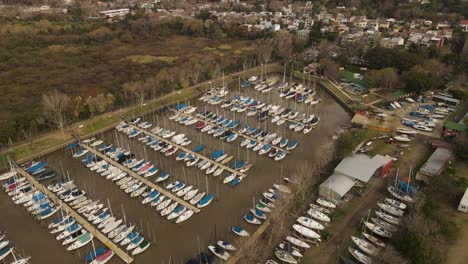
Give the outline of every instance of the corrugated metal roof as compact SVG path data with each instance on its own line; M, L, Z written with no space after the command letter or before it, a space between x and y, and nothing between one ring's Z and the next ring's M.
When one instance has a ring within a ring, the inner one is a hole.
M460 202L461 205L468 206L468 188L467 188Z
M362 154L355 154L347 157L342 160L335 169L335 174L342 174L352 178L357 179L363 182L368 182L377 169L384 165L388 164L393 159L381 155L377 155L372 158L366 155Z
M444 148L437 148L429 158L424 164L420 170L421 173L428 175L439 175L442 171L444 168L446 164L452 157L452 151L448 149Z
M355 182L355 180L347 176L342 175L338 174L333 174L326 180L320 185L320 187L324 187L334 191L342 197L354 186Z
M461 123L457 123L452 121L450 121L445 124L445 126L446 128L457 131L461 132L465 132L467 129L467 125Z

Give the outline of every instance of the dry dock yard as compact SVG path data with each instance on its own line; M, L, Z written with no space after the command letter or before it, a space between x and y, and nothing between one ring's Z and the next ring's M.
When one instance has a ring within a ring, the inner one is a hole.
M183 263L204 252L211 256L215 262L220 261L210 250L222 255L216 245L218 240L228 241L236 248L249 239L235 234L254 234L268 213L262 212L277 199L280 191L288 191L288 183L284 181L285 177L292 179L298 168L321 163L323 146L330 142L334 133L350 122L350 115L321 87L309 87L314 94L310 99L293 96L276 88L270 89L251 86L242 88L237 80L228 84L229 90L212 89L210 93L144 116L123 121L115 128L42 157L21 172L28 173L26 182L37 176L47 174L40 182L34 182L37 191L25 192L26 199L33 200L38 208L58 208L56 213L37 221L28 211L29 207L14 204L6 192L0 194L1 217L0 230L7 232L36 263L84 263L86 255L95 249L99 260L111 251L116 253L108 263ZM49 223L60 216L76 218L82 231L70 230L70 240L79 235L84 246L70 251L56 239L57 234L50 234ZM96 224L83 214L109 217ZM125 237L130 243L123 245L117 238L119 231L126 232ZM81 232L94 234L90 241L81 238ZM72 183L51 185L61 178ZM50 204L45 204L46 198L38 198L39 192L49 197ZM57 176L47 175L54 170ZM44 173L36 173L44 167ZM112 234L114 239L107 239Z

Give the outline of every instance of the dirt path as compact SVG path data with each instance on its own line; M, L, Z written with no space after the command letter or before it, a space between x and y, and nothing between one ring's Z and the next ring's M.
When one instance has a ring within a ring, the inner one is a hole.
M454 214L453 219L457 226L459 232L457 236L458 238L448 249L446 254L447 258L446 264L463 264L467 262L468 256L468 252L466 249L466 245L468 245L468 215L460 212L456 211L452 213ZM458 160L456 167L458 177L468 178L468 162L464 163ZM452 208L455 210L457 208Z

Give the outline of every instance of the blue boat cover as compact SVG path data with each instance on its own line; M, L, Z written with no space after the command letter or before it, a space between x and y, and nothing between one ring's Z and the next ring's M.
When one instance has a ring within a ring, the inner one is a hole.
M69 150L73 149L79 145L77 143L73 143L66 147L67 150Z

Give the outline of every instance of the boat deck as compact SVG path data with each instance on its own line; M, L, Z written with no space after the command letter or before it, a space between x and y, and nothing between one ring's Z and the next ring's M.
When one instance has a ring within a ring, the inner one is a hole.
M186 114L182 112L172 109L171 110L171 111L180 115L188 117L191 117L199 121L209 124L217 126L219 126L213 122L209 121L206 121L200 118L190 114ZM236 131L233 129L227 129L229 130L241 137L245 139L253 140L263 144L268 144L265 142L246 135L245 134L241 134ZM287 150L277 146L272 145L272 148L277 150L282 151L288 154L290 154L290 151Z
M200 209L194 206L170 192L152 182L145 178L139 175L130 169L126 167L115 161L109 157L95 149L85 144L80 143L80 146L88 150L92 153L102 158L110 164L116 167L125 172L130 176L140 181L169 198L190 210L196 213L200 213Z
M67 204L58 198L54 193L50 191L43 185L36 180L33 176L28 173L22 168L18 167L16 169L18 173L26 177L27 180L32 184L39 190L40 190L52 200L57 206L61 206L62 209L67 212L81 225L96 238L101 241L104 245L113 251L120 258L126 263L131 263L135 260L123 250L120 248L111 240L86 220L78 213Z
M176 146L181 150L199 158L203 160L205 160L222 168L225 170L230 172L243 178L247 177L247 174L240 172L235 170L230 167L215 161L198 153L186 148L171 141L167 139L165 139L155 134L131 124L127 123L130 126L135 129L140 131L145 134L156 138L161 141L165 142L171 145Z

